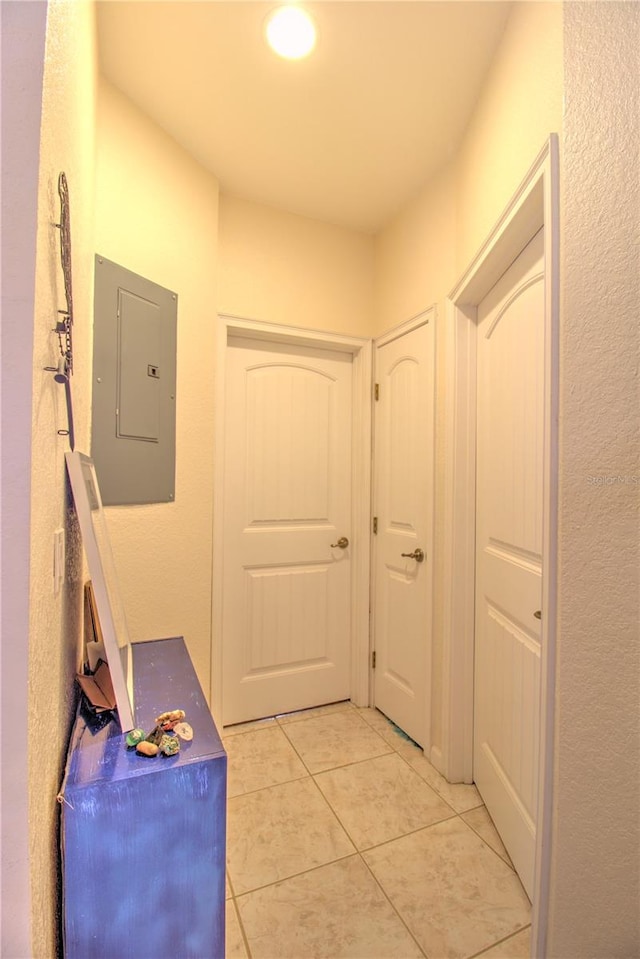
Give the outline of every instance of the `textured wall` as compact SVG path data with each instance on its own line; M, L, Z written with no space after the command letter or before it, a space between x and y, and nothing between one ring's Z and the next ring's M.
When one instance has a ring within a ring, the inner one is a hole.
M77 448L81 449L89 443L90 399L94 161L94 121L97 59L94 38L94 9L88 4L58 0L49 4L42 104L33 358L29 668L29 805L33 955L49 959L56 954L58 808L55 799L61 780L74 698L74 675L78 662L81 639L82 561L76 526L68 504L64 453L69 444L56 433L66 422L64 391L42 367L57 364L57 339L49 332L65 302L59 255L59 233L52 224L59 221L58 174L64 169L69 183L73 258L74 332L74 363L73 390ZM67 581L61 593L54 596L52 574L53 534L58 527L67 527Z
M1 509L2 576L1 681L2 728L11 729L12 749L2 751L2 816L1 955L9 957L30 955L31 929L29 881L28 772L28 704L27 700L29 616L30 506L32 362L39 147L46 20L46 3L5 3L0 5L2 56L2 403L1 448L2 452Z
M228 196L222 196L220 204L220 261L219 312L282 324L363 336L371 334L373 291L373 240L370 236Z
M442 595L440 562L444 544L442 522L445 442L443 416L446 392L444 342L445 298L490 232L551 132L559 132L562 124L562 8L560 3L514 3L503 36L460 148L447 170L430 182L376 239L376 331L380 332L436 302L438 310L436 346L437 356L435 581L432 712L432 741L435 748L441 745L442 608L437 599Z
M215 338L218 207L218 182L106 81L100 81L97 123L96 210L95 252L178 293L176 464L176 494L174 503L106 508L107 518L131 639L135 640L184 635L203 689L210 689L213 417L213 355Z
M564 127L562 273L559 613L554 840L548 955L562 959L639 956L640 952L640 663L638 626L640 619L640 417L638 304L640 300L640 7L634 3L567 3L564 16L566 112Z

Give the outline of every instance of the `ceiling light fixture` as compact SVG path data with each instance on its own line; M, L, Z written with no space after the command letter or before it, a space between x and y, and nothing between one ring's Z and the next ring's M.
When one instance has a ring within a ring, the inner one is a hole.
M266 34L267 40L272 49L280 56L286 59L300 59L306 56L313 50L316 40L316 28L311 16L299 7L290 5L281 7L276 10L269 16L266 26Z

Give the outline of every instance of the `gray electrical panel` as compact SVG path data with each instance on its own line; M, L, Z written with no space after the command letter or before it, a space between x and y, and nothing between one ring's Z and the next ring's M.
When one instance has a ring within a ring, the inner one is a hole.
M173 501L175 497L175 441L177 298L176 294L100 256L95 257L94 345L92 407L92 455L99 480L103 503L107 505L138 504Z

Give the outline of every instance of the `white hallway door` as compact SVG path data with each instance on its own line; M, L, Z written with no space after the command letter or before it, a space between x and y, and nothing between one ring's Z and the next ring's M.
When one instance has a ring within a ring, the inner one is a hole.
M476 602L474 738L474 779L529 895L533 895L539 738L542 551L544 368L544 263L543 234L540 230L478 306L477 369Z
M348 698L350 694L351 616L350 590L351 520L352 356L341 352L238 338L229 340L226 365L225 430L223 644L223 723L230 724Z
M431 320L376 347L376 379L379 389L375 410L375 458L374 513L377 518L377 533L374 537L374 647L375 651L374 700L376 706L423 747L429 748L431 619L433 475L433 403L434 389L433 324Z

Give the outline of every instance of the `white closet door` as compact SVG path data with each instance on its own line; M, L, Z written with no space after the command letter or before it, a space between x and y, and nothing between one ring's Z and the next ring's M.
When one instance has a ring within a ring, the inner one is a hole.
M379 388L379 398L375 405L375 513L377 517L377 534L374 538L375 558L374 640L376 660L374 675L375 705L416 741L427 748L430 699L428 667L430 660L431 628L431 574L433 558L430 554L433 500L433 325L426 323L376 348L376 378Z

